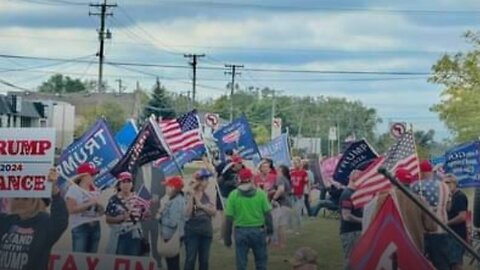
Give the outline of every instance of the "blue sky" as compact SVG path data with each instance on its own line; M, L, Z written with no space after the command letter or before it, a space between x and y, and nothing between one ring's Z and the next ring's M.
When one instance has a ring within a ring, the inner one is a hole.
M113 39L106 43L106 60L175 65L187 65L183 53L204 53L208 56L200 60L198 75L198 98L206 99L224 94L228 79L221 70L202 70L202 66L222 66L226 63L243 64L247 68L342 71L371 71L428 73L435 62L443 53L469 49L461 35L468 30L476 30L480 16L480 2L473 0L421 0L391 1L372 0L322 1L278 0L259 1L197 0L118 0L113 16L106 21L113 34ZM0 0L0 54L66 58L81 58L89 63L61 63L0 58L0 78L26 88L34 88L54 72L63 72L75 77L95 79L97 70L94 55L98 48L96 32L99 18L87 15L90 9L83 0ZM385 132L388 121L408 121L419 129L436 129L439 139L450 136L434 113L429 112L429 108L440 100L440 87L427 82L428 75L372 75L285 73L243 71L237 80L242 86L273 87L291 95L306 96L329 95L358 100L376 109L385 122L377 131ZM157 75L170 90L177 92L190 90L191 71L186 69L135 67L133 71L106 65L105 73L110 85L116 85L115 80L122 78L128 91L132 91L138 80L144 88L152 86ZM26 69L30 70L19 72L7 72L3 69Z

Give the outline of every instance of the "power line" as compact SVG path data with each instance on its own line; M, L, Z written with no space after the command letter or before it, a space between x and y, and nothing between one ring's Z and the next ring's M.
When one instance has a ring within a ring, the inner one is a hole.
M458 10L412 9L403 9L381 8L344 7L314 6L286 5L274 5L255 3L224 2L216 1L218 2L208 1L163 1L159 3L166 5L171 5L188 7L197 6L202 6L210 8L228 8L235 9L242 8L266 10L298 11L332 12L358 12L381 13L410 13L421 14L436 15L453 14L458 15L462 14L469 15L469 14L474 15L480 13L480 10Z
M431 74L429 72L409 71L384 71L362 70L324 70L302 69L265 68L245 68L244 71L268 73L294 73L317 74L339 74L348 75L346 74L355 75L386 75L407 76L405 75L414 76L427 76ZM130 62L115 61L105 61L105 63L116 65L126 66L149 67L155 67L177 69L188 69L191 67L183 65L161 64ZM71 61L73 60L58 58L18 55L4 54L0 54L0 58L20 59L31 60L60 61ZM209 70L224 70L224 67L216 66L199 66L198 69ZM74 62L85 63L88 61L76 60Z

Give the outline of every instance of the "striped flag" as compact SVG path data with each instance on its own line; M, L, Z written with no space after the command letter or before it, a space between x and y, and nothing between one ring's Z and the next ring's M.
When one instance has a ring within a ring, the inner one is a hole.
M137 193L134 197L133 199L133 203L135 207L139 207L145 209L149 209L150 207L152 197L151 194L145 186L145 185L142 184Z
M377 171L381 167L385 167L388 171L393 172L399 167L403 167L410 171L415 180L419 178L419 161L417 156L413 133L411 132L406 132L390 148L385 155L378 158L360 175L356 181L356 190L352 196L352 201L356 208L361 208L371 200L377 193L391 188L391 184L389 180Z
M174 119L165 119L160 122L160 127L166 142L170 149L173 155L182 151L186 151L202 146L204 146L204 142L201 136L201 128L198 116L197 117L197 112L198 111L194 110L178 118ZM163 162L169 160L169 157L163 157L155 162L154 165L158 167Z

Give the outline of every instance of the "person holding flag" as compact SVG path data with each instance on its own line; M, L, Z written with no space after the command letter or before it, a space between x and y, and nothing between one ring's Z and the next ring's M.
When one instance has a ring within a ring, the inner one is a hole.
M100 202L100 193L96 188L93 181L94 177L99 173L98 169L91 163L85 163L76 168L77 176L71 181L75 184L70 185L65 195L65 198L70 216L70 222L72 237L72 252L97 253L98 246L101 236L101 229L99 219L104 213L104 208Z
M411 185L411 189L414 193L419 195L429 206L432 211L437 217L441 221L446 225L448 221L447 210L447 206L450 200L450 188L443 182L435 178L433 174L433 167L428 160L425 160L420 163L420 179ZM428 258L438 270L450 269L449 260L449 252L448 248L449 244L449 236L440 226L436 225L436 229L432 232L427 232L425 235L425 252Z
M106 222L111 226L111 233L109 242L107 248L107 253L112 254L132 256L142 256L142 239L143 235L140 222L139 221L143 219L146 211L143 207L138 207L134 190L132 173L126 172L122 172L117 177L117 183L116 185L117 193L109 199L106 209Z

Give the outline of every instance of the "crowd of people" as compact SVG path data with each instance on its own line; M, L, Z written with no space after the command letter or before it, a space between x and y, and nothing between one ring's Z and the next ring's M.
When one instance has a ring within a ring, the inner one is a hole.
M92 164L84 164L79 166L70 186L62 198L55 184L59 175L53 169L47 178L54 183L52 199L16 198L10 200L9 214L0 214L0 269L19 270L46 269L51 248L70 225L73 252L97 253L102 232L100 222L103 218L110 228L106 253L110 254L132 256L148 256L155 250L163 257L169 270L186 269L209 270L210 251L214 237L213 218L218 215L222 216L221 239L226 247L235 246L236 268L240 270L247 269L249 250L253 252L256 269L268 269L268 247L281 250L286 248L288 230L297 235L302 233L302 216L316 217L324 209L338 213L340 221L340 239L344 253L345 269L350 269L349 257L356 243L377 214L388 193L381 193L362 209L356 208L352 201L359 171L353 171L346 186L330 179L316 180L307 160L294 157L292 168L282 165L276 167L271 159L262 159L256 168L247 167L241 157L229 151L224 162L214 165L205 157L203 168L194 173L190 182L177 175L164 180L165 195L154 203L159 203L158 209L153 212L149 204L142 203L134 190L134 176L128 172L119 173L115 186L115 194L110 197L106 206L102 205L99 192L93 181L99 171ZM420 180L414 181L409 171L398 167L394 174L415 196L432 210L440 220L449 226L462 238L467 239L467 217L468 201L466 195L459 189L456 176L435 174L431 165L427 160L420 164ZM462 269L464 248L423 213L423 211L401 192L395 188L393 192L402 218L414 244L432 263L436 269ZM292 269L316 269L316 251L304 247L295 253ZM145 236L141 223L150 220L155 220L158 225L159 236L155 247ZM322 189L324 193L315 203L311 199L312 191ZM209 185L214 185L216 193L207 192ZM28 234L30 241L18 241Z

